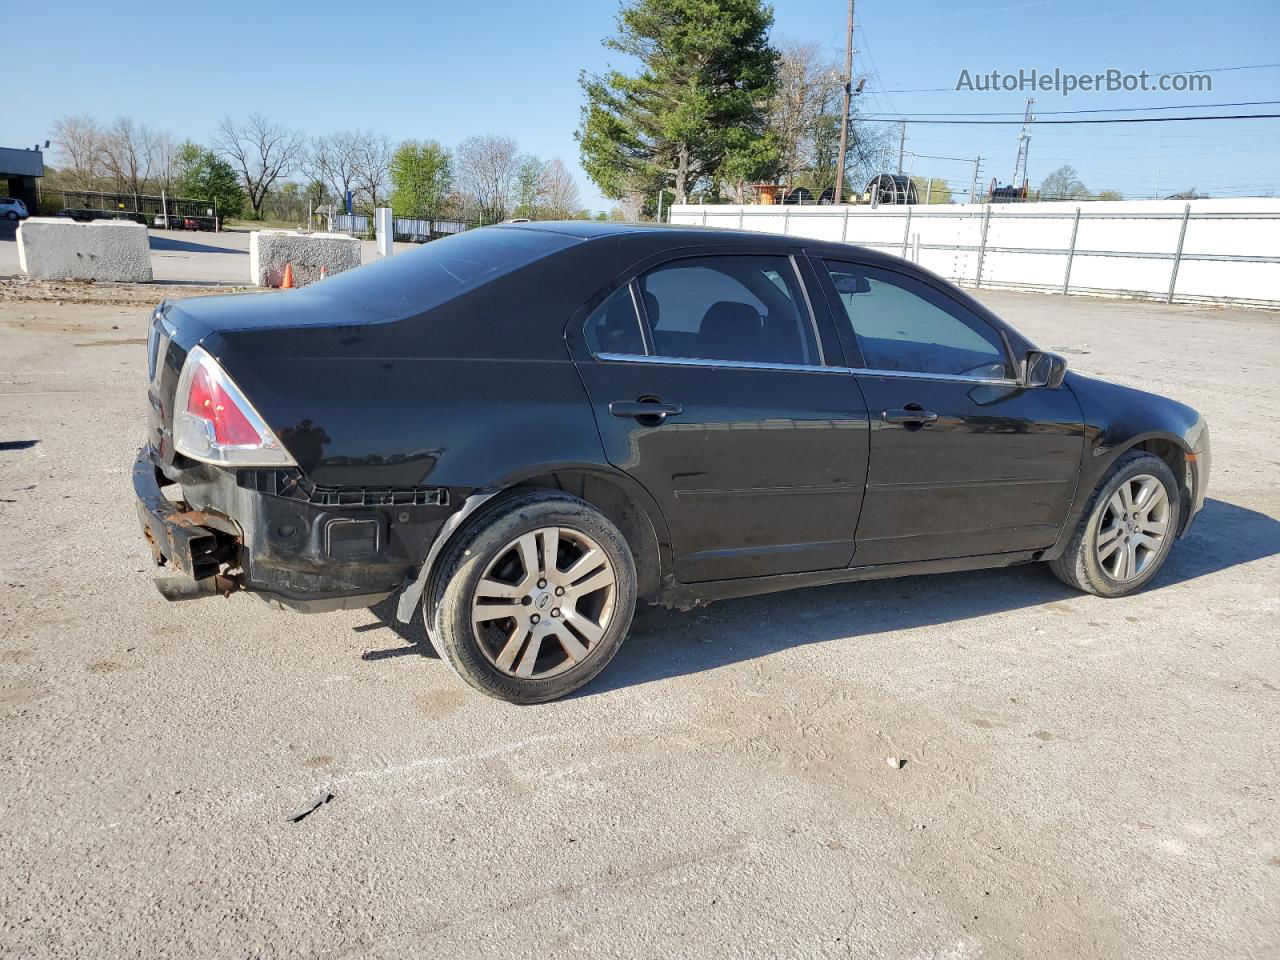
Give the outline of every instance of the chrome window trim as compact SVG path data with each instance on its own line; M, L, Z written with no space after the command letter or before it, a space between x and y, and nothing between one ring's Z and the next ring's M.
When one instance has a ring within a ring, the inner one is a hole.
M704 358L688 358L647 355L603 353L594 356L598 361L614 363L632 363L739 369L752 369L814 373L877 376L1017 387L1022 385L1019 380L1003 378L988 378L960 375L847 367L720 360Z
M971 376L960 374L943 374L912 371L886 370L867 368L848 368L851 373L860 375L944 381L1005 386L1020 386L1021 382L1015 379L1003 378L990 378Z
M626 282L633 308L633 313L636 319L642 345L646 351L647 355L652 353L654 348L647 318L642 306L638 286L634 278Z
M721 360L704 358L685 358L654 355L614 354L606 353L596 355L596 359L603 362L615 362L737 369L745 369L834 374L852 374L852 369L845 367Z

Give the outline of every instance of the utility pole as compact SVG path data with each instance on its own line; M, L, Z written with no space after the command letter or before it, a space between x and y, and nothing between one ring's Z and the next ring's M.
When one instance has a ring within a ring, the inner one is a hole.
M900 128L900 141L898 158L897 173L901 176L903 169L903 163L905 147L906 121L902 120Z
M848 9L846 57L844 76L843 119L840 130L839 153L839 161L836 174L834 201L837 205L843 203L845 169L846 169L852 94L852 69L854 46L854 32L855 0L849 0Z
M970 203L974 205L977 201L976 191L980 172L980 167L982 158L979 155L974 162L974 170L970 196Z

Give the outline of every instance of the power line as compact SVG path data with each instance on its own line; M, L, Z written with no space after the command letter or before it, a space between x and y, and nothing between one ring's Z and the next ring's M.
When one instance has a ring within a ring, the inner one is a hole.
M1154 111L1181 109L1206 109L1213 108L1280 104L1280 100L1229 102L1202 104L1189 104L1120 108L1106 108L1066 110L1037 111L1036 116L1045 115L1089 114L1123 112ZM1021 114L1010 111L992 112L962 112L936 111L934 112L894 114L895 118L936 116L944 117L989 116L993 117L1008 116L1020 116ZM876 115L867 115L868 120Z
M1136 118L1100 118L1035 121L1041 125L1096 124L1116 124L1193 121L1269 119L1280 118L1280 113L1263 114L1192 116ZM1021 125L1023 120L998 120L916 119L911 122L918 124L953 125ZM876 117L864 116L859 119L869 122L879 122L902 123L902 118Z

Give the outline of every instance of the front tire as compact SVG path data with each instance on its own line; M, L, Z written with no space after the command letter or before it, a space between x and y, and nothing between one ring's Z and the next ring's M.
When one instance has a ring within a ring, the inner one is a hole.
M1053 573L1066 584L1105 598L1125 596L1144 587L1158 572L1168 555L1179 528L1181 500L1174 475L1164 460L1143 451L1130 451L1119 457L1098 486L1063 555L1048 562Z
M629 629L637 596L634 560L624 537L602 513L578 498L554 491L534 491L507 497L484 509L442 554L433 588L424 602L424 612L438 651L467 683L490 696L521 704L545 702L567 695L595 677L615 655Z

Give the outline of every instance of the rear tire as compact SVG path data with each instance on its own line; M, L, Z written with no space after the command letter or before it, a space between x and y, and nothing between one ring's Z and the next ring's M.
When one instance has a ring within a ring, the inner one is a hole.
M636 601L636 572L630 548L614 524L584 500L554 491L534 491L503 498L482 510L444 551L423 608L437 650L466 682L487 695L519 704L540 703L564 696L592 680L615 655L629 629Z
M1141 589L1158 573L1169 553L1179 527L1181 500L1174 474L1163 460L1149 453L1133 450L1120 456L1096 488L1088 506L1062 556L1048 562L1052 572L1066 584L1095 595L1109 598L1127 595Z

